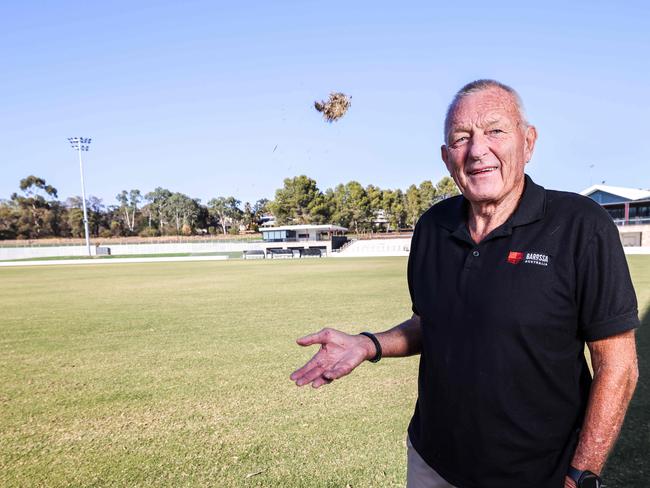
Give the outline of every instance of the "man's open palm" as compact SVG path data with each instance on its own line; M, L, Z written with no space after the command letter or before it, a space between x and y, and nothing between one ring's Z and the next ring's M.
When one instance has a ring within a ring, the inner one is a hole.
M372 354L368 349L375 347L366 336L351 335L332 329L326 328L317 333L308 335L297 340L298 345L307 346L320 343L321 348L305 365L291 374L290 378L300 387L310 383L316 388L348 374Z

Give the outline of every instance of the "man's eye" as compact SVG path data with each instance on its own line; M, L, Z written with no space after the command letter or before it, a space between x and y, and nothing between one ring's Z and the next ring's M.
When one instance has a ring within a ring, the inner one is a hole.
M468 137L466 136L462 136L457 138L456 138L453 143L454 146L459 145L465 143L468 139Z
M488 132L491 134L496 135L504 133L504 131L500 129L493 129Z

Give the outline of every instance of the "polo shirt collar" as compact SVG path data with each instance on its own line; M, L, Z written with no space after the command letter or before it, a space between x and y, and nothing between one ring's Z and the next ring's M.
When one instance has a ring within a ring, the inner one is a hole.
M546 193L544 188L534 183L528 175L525 175L525 186L523 194L517 207L514 212L503 225L493 231L491 234L495 236L500 235L510 234L513 227L529 224L541 219L544 216L546 207ZM467 221L467 210L469 204L465 197L461 197L456 199L444 214L440 216L439 222L441 226L451 231L458 237L465 238L469 236L466 225Z
M524 192L518 206L513 214L508 220L513 228L514 227L529 224L544 218L546 207L546 191L542 186L535 184L529 176L525 174L525 187Z

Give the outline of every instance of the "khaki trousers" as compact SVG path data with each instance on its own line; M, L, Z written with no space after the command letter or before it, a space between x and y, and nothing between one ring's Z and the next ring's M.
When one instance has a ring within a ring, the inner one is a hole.
M444 479L432 468L424 461L413 447L407 436L407 481L406 488L457 488Z

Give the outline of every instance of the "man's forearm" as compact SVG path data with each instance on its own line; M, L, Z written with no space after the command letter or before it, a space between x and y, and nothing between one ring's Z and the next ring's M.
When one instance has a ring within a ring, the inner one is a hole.
M401 357L419 354L421 350L421 330L420 317L414 314L412 317L400 324L382 333L375 334L380 343L382 348L382 355L385 357Z
M620 431L628 405L634 392L638 376L633 330L629 333L602 341L598 345L590 344L594 372L589 401L578 445L573 458L572 464L575 468L600 473Z

